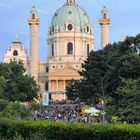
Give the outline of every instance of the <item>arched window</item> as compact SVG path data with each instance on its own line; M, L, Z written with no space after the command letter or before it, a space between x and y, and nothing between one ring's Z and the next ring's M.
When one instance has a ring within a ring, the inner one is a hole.
M52 56L54 56L54 44L52 44Z
M13 53L14 56L18 56L18 51L16 50L14 50Z
M89 32L89 26L87 26L87 32Z
M106 13L103 13L105 14L103 15L105 20L107 17Z
M48 91L48 82L46 82L45 85L45 90Z
M73 54L73 45L70 41L67 45L67 54Z
M89 44L87 44L87 57L89 54Z
M51 35L51 28L50 26L49 32Z
M52 32L54 32L54 24L52 27Z

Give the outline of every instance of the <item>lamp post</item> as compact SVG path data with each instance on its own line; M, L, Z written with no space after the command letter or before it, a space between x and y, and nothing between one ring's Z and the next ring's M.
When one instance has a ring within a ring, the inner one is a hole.
M103 82L103 78L101 76L101 85L102 97L101 101L102 115L102 123L105 123L105 113L104 109L105 103L105 92Z
M105 103L102 99L101 103L102 109L102 122L104 125L105 121L105 113L104 109Z

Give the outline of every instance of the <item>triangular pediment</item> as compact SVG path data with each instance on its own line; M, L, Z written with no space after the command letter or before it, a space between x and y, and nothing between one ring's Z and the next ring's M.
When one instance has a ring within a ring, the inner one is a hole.
M58 69L54 70L53 71L48 74L50 75L78 75L78 70L76 70L72 68L66 68L62 69Z

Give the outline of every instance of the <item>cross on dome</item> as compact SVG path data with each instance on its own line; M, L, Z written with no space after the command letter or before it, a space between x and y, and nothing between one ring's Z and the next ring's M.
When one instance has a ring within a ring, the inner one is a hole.
M16 33L16 37L15 40L12 41L13 44L23 44L19 41L18 37L18 33Z
M16 40L18 40L18 33L16 33Z
M68 5L69 4L73 4L76 3L76 0L67 0Z

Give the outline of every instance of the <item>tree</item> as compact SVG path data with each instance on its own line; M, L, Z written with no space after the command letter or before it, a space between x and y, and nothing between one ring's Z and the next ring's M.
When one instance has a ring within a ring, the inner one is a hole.
M15 119L19 118L17 119L21 118L19 119L25 119L29 118L30 111L29 108L25 107L24 105L19 102L9 102L3 101L2 107L3 107L0 113L0 117L5 118ZM0 103L2 103L1 101L0 99Z
M83 77L80 81L72 82L68 88L67 89L67 94L68 98L73 99L69 96L73 93L77 92L78 93L73 95L76 96L77 96L82 100L80 101L92 100L92 98L96 99L95 98L102 94L100 90L99 90L101 79L104 74L104 65L101 61L103 57L103 50L99 50L101 51L93 52L93 50L90 54L90 55L83 65L82 64L83 70L78 73Z
M4 90L6 86L6 79L2 76L0 76L0 99L4 93Z
M112 98L111 102L108 103L106 112L111 116L118 116L123 121L125 121L129 123L139 123L140 121L140 103L140 85L139 80L127 79L121 78L121 86L119 86L116 90L115 94Z
M87 59L82 66L83 69L79 73L82 78L79 82L72 82L70 86L68 87L67 88L67 95L69 99L76 97L80 98L80 99L85 101L89 100L91 101L93 97L95 101L95 103L97 103L99 98L105 99L104 98L110 99L114 94L114 90L115 92L117 88L121 83L120 77L127 78L131 78L135 79L140 76L140 34L135 37L127 37L125 41L124 42L120 42L107 45L103 50L93 51L92 51ZM77 94L73 94L74 93L76 90ZM73 95L73 97L71 95Z
M67 94L68 98L72 100L75 100L80 97L79 96L78 94L80 90L79 89L77 86L79 85L79 81L74 81L76 80L72 79L69 85L71 86L67 88Z
M2 112L6 107L8 103L9 102L3 99L0 99L0 112Z
M25 73L26 69L25 71L24 64L23 65L22 61L17 62L15 61L11 61L9 64L3 63L0 64L0 76L4 78L6 81L6 83L4 89L3 87L4 91L2 95L3 98L10 101L23 101L21 102L29 101L33 100L34 97L36 97L39 89L36 83L33 78L26 74Z
M69 97L70 93L69 92L73 90L73 89L78 92L78 95L81 100L85 101L90 100L88 101L93 101L94 99L94 104L96 104L96 101L100 98L104 98L107 96L107 92L106 90L107 86L106 79L107 78L106 75L109 74L109 68L111 71L114 67L114 66L113 62L116 61L120 54L118 53L119 51L118 45L115 42L113 45L109 44L104 50L95 51L92 51L87 59L83 65L82 63L82 66L83 70L78 73L83 77L78 83L71 85L67 88L67 95L71 100L71 97Z

